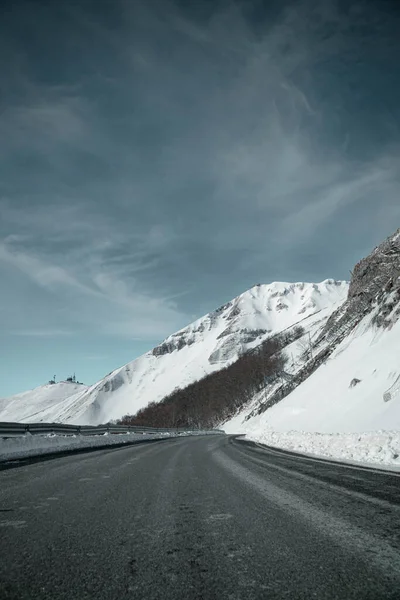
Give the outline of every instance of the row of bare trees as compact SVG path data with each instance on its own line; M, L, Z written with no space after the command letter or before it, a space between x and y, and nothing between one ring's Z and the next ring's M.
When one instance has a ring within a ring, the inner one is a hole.
M236 362L197 381L185 388L176 390L160 402L152 402L133 416L127 414L118 422L125 425L139 425L157 427L213 428L232 416L258 392L264 388L268 380L274 377L284 369L286 358L282 350L289 343L304 334L300 327L287 333L281 334L267 340L255 349L250 351L239 357Z

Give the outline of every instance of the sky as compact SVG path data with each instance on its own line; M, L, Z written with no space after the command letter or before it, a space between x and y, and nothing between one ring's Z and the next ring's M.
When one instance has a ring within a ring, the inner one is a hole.
M64 0L4 0L0 9L0 398L46 383L55 373L57 381L73 374L88 385L158 344L163 338L258 283L277 281L320 281L327 278L348 279L353 265L400 225L400 82L398 71L400 8L397 1L307 0Z

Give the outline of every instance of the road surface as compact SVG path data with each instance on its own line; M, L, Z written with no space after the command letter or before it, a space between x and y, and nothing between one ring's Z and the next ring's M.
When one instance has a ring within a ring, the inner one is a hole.
M261 599L400 599L400 476L300 458L270 450L226 436L215 435L185 438L63 457L0 472L0 599L96 600L155 599L242 600Z

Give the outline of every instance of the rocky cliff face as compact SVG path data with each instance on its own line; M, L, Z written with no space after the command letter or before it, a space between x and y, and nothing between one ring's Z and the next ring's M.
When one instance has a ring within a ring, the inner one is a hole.
M395 233L374 249L371 254L357 263L354 268L349 288L348 299L339 309L332 314L320 336L318 342L328 338L333 341L356 326L366 314L374 311L374 323L380 326L390 327L396 321L400 314L399 304L400 300L400 228Z
M352 298L366 297L363 301L375 309L374 322L377 326L392 327L400 316L400 229L374 250L369 257L357 263L354 273L354 281L348 295Z
M400 278L400 228L395 233L386 239L383 243L376 247L370 255L358 262L354 268L352 278L349 289L349 301L359 300L368 302L390 282L394 282Z

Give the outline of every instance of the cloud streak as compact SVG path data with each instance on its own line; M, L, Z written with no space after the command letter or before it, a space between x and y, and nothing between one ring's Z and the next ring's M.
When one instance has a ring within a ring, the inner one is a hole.
M60 329L37 329L25 330L20 330L10 332L16 336L40 338L54 337L58 338L61 337L74 335L74 332L66 330Z
M110 240L100 243L95 240L90 244L87 237L82 245L62 254L60 250L54 246L51 263L46 253L46 243L42 248L39 240L33 236L10 235L0 243L0 263L20 273L37 286L44 289L49 302L48 294L61 296L67 307L67 315L72 324L85 325L94 330L108 335L129 337L137 339L158 339L183 323L185 316L177 307L173 298L146 292L143 285L135 277L155 265L147 261L145 249L163 247L166 238L157 230L154 236L151 231L143 243L143 250L123 256L113 254L122 246L127 246L129 240L119 240L115 246ZM16 331L18 335L45 336L66 335L66 330L55 328ZM79 239L73 229L70 243ZM29 217L25 214L26 224L29 225ZM60 318L65 320L65 310ZM45 228L42 236L46 236ZM68 242L68 238L64 238L64 242ZM111 258L107 257L111 251Z

